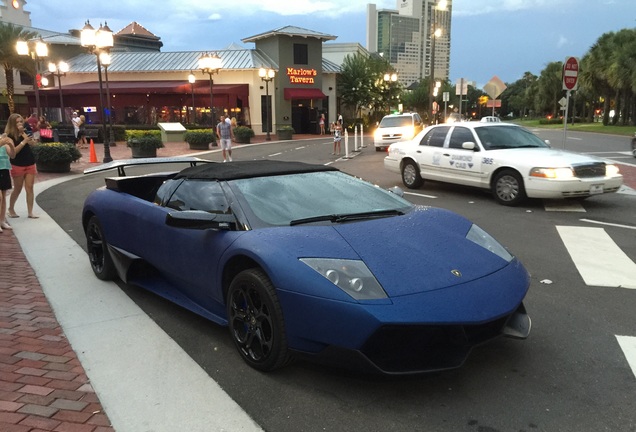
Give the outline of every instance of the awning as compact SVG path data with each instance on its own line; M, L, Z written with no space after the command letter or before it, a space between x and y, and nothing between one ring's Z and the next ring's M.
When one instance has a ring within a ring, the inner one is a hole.
M284 97L286 100L299 99L323 99L328 97L319 89L317 88L284 88Z
M182 95L191 93L191 87L189 83L182 81L109 81L109 89L111 93L144 94L178 94ZM75 94L79 95L84 94L93 94L98 92L99 86L99 82L85 82L73 84L62 85L63 94ZM249 94L249 88L247 84L213 84L213 90L215 94ZM199 80L194 85L194 92L197 94L210 94L209 80ZM45 94L46 92L57 93L60 89L52 87L40 89L40 93ZM24 94L33 95L34 90L27 90Z

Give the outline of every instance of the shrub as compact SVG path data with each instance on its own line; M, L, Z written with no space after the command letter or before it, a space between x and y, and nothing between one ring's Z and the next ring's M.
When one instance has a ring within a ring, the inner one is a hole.
M237 126L233 131L235 137L238 143L239 142L249 142L250 139L255 136L255 135L254 131L250 128L245 126Z
M127 147L138 147L142 149L149 149L153 148L156 149L164 147L161 137L161 130L127 130L126 135Z
M47 163L69 163L74 162L80 159L82 155L81 153L74 144L55 142L50 142L46 143L41 143L32 147L36 162Z
M194 129L196 130L187 131L184 135L184 141L190 145L197 147L201 147L205 146L205 149L211 143L215 141L213 132L209 129Z

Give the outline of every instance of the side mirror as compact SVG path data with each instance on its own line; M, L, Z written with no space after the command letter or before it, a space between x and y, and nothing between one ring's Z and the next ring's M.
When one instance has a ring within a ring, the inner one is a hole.
M198 229L234 230L236 226L236 220L234 216L230 214L226 214L210 213L205 211L195 210L191 210L187 211L177 211L166 214L166 225L177 228Z
M462 148L468 150L475 150L476 148L476 146L474 142L466 142L462 143Z
M405 196L404 195L404 192L400 187L396 186L392 187L393 188L388 189L388 191L401 197Z
M551 144L549 140L547 139L543 141L549 146L550 148L551 146Z

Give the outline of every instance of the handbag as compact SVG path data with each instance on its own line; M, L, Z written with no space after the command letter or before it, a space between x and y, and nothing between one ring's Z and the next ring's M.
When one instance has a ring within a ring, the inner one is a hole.
M51 129L40 129L40 137L43 138L49 138L49 139L53 138L53 130Z

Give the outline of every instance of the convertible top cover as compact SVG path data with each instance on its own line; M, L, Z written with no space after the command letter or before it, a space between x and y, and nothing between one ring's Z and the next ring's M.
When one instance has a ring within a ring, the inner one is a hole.
M231 180L258 177L295 174L326 171L339 171L337 168L329 166L291 161L261 160L255 160L251 161L239 161L228 163L211 163L190 167L183 170L174 178L177 179L184 178L191 179L220 180Z

